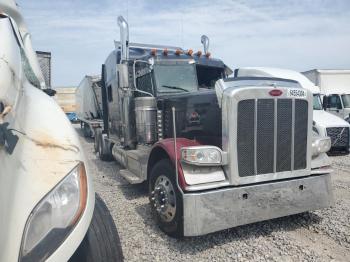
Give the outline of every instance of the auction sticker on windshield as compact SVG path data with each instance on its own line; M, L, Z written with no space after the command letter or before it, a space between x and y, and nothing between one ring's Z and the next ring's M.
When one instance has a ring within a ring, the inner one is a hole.
M308 93L304 90L300 89L288 89L288 91L287 96L289 97L302 98L306 98L307 94Z

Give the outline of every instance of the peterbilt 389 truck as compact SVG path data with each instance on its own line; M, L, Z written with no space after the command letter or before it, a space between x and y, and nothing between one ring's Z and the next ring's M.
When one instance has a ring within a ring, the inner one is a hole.
M244 78L227 78L230 71L221 60L212 58L208 50L208 37L202 37L204 52L194 52L175 47L129 43L128 23L120 16L118 20L121 32L121 40L102 66L102 86L104 129L99 131L95 142L101 159L114 158L123 168L119 174L131 183L141 183L147 181L151 206L161 229L172 237L197 236L236 226L327 207L332 204L333 198L330 177L330 163L326 154L330 146L330 138L318 137L312 132L312 94L295 81L275 78L252 77Z

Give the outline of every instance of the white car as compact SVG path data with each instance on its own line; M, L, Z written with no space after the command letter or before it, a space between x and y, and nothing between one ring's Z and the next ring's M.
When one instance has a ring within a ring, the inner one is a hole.
M330 151L340 151L348 153L349 152L350 138L350 124L346 121L339 117L325 111L322 104L319 87L314 85L311 81L302 74L296 71L286 69L263 67L243 67L235 70L235 77L255 76L266 77L274 77L294 80L300 83L303 88L307 89L313 93L313 130L321 136L330 136L332 145Z
M69 259L79 261L121 261L123 258L117 233L113 220L101 198L95 196L92 180L76 133L66 116L53 99L43 92L45 85L35 53L32 49L30 35L15 2L11 0L0 0L0 170L0 261L65 261Z

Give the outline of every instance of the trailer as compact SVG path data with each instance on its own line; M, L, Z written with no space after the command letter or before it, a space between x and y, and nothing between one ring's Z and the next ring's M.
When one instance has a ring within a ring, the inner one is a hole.
M85 137L94 137L96 128L103 128L102 111L101 81L101 75L95 75L91 76L86 74L82 80L76 90L75 96L76 100L76 114L79 121Z
M311 80L315 85L319 86L323 95L323 100L324 108L331 113L344 119L350 123L350 70L342 70L328 69L326 70L315 69L303 72L303 74Z
M212 58L208 50L209 38L202 36L204 51L195 52L177 47L129 43L128 23L122 17L118 17L121 35L120 40L102 66L102 100L104 128L96 130L98 156L103 160L115 159L123 168L119 173L132 184L145 182L148 186L150 205L161 229L168 235L176 237L201 235L241 225L327 207L333 204L333 197L330 176L330 162L326 154L330 147L330 138L319 136L312 131L312 93L301 87L297 81L269 77L229 78L230 70L221 59Z
M36 51L36 53L38 60L40 68L44 77L46 87L49 88L51 88L51 71L52 73L51 66L51 52L41 51Z

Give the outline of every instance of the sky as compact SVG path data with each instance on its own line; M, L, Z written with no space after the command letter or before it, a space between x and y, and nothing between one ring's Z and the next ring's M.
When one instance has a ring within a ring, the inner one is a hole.
M85 75L100 73L102 64L114 47L114 40L119 40L118 15L123 15L129 24L131 42L180 46L186 49L201 50L200 36L205 33L210 39L209 50L213 57L222 59L232 69L247 66L264 66L285 68L300 71L304 71L316 68L323 69L350 69L350 0L301 0L297 1L279 0L262 1L258 0L237 1L233 0L168 1L164 0L101 0L97 1L87 0L16 0L31 32L34 48L38 50L52 52L52 86L77 86Z

